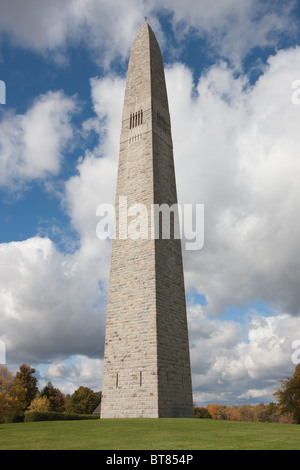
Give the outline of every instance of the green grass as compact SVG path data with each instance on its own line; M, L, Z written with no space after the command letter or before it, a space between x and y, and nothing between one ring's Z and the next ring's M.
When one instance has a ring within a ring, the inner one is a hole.
M224 449L243 450L300 450L300 426L296 425L225 421L197 419L122 419L118 420L38 422L0 425L0 450L7 450L114 450L220 450Z

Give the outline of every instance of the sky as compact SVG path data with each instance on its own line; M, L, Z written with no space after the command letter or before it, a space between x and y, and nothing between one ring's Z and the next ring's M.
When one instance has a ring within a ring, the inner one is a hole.
M40 390L49 380L64 393L72 393L81 385L101 391L111 241L98 239L96 208L103 203L114 203L122 111L129 54L134 39L146 16L159 42L164 62L171 118L179 204L204 204L205 240L202 250L183 252L194 400L198 404L254 404L271 402L279 380L292 374L300 355L294 346L300 343L300 217L300 28L300 3L294 0L217 0L213 2L205 0L63 0L0 0L0 79L5 85L5 104L0 104L0 338L6 349L6 366L15 373L23 362L35 368Z

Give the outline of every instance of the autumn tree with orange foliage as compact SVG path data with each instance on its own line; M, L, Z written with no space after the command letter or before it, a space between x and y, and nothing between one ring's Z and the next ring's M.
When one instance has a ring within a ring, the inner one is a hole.
M207 405L206 408L210 414L213 419L218 419L222 420L227 419L226 406L221 405L217 404L213 404L211 405Z
M33 374L35 373L35 369L31 368L28 364L22 364L19 371L16 373L15 382L22 388L26 391L25 401L24 406L24 413L28 408L32 401L37 395L38 391L37 384L37 378Z
M241 412L240 407L234 405L231 407L226 407L226 412L227 416L230 421L241 421Z

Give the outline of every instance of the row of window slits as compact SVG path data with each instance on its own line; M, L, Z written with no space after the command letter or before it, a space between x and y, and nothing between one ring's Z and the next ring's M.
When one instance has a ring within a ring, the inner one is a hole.
M143 112L141 109L140 111L133 113L130 114L130 129L131 129L143 124Z
M130 144L134 142L140 141L142 138L142 133L139 133L133 136L129 137L129 139L128 139Z
M140 111L133 113L130 114L130 129L131 129L143 124L143 112L141 109ZM165 131L168 131L169 126L168 125L165 119L158 112L157 115L157 123L159 127Z
M142 387L143 383L143 379L142 372L140 372L139 383L140 387ZM119 388L119 375L117 372L116 377L116 385L115 383L116 388ZM181 385L183 389L184 387L184 376L182 373L181 378ZM169 380L169 375L167 371L166 376L167 382L167 386L169 386L170 385Z

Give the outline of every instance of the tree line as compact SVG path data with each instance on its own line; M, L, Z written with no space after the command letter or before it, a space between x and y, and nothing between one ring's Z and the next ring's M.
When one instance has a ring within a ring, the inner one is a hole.
M281 407L276 403L272 402L268 404L248 405L249 404L236 405L230 405L232 406L217 404L210 404L205 407L194 406L194 417L199 418L224 420L235 421L253 421L258 422L281 423L287 423L292 424L294 421L292 417L289 413L282 413Z
M37 378L33 376L36 370L24 363L15 376L4 366L0 366L0 423L4 422L8 417L12 420L24 420L25 413L34 412L54 412L80 414L92 414L101 401L101 392L95 392L89 388L81 386L72 394L65 395L50 382L40 391L37 386ZM280 381L281 387L274 393L277 403L250 405L244 404L240 406L236 405L231 406L216 404L207 405L206 407L194 405L194 417L241 421L256 421L276 423L291 423L300 424L300 362L296 367L293 376Z
M83 414L92 414L101 401L101 392L95 392L89 388L81 386L72 394L65 395L50 382L40 391L37 386L37 378L34 377L35 369L26 364L22 364L15 376L4 366L0 366L0 424L9 418L14 421L23 421L26 413L37 411L40 412L53 412Z
M296 367L293 376L279 381L281 385L274 393L277 403L272 402L268 404L250 405L244 404L240 406L236 405L229 406L225 405L215 404L199 407L194 404L194 418L207 418L224 420L243 421L252 421L276 423L281 423L300 424L300 362Z

